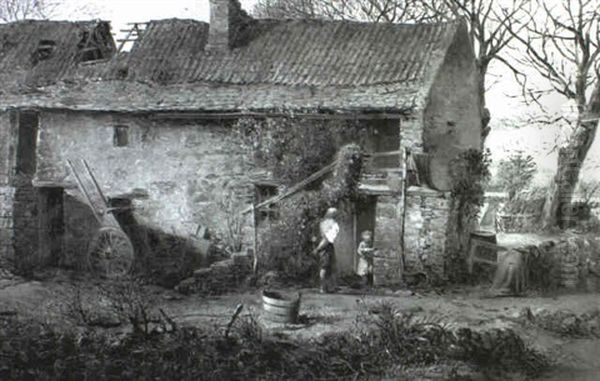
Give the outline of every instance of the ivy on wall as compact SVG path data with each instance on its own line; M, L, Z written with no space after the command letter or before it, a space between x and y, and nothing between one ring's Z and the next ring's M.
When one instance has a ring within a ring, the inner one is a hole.
M237 121L233 127L245 149L250 150L257 162L269 170L275 179L285 186L290 186L306 178L335 160L337 163L332 174L323 180L316 182L291 198L281 202L279 210L279 219L270 223L261 235L261 244L259 248L259 261L262 272L275 270L285 279L293 281L305 281L314 277L318 265L316 259L308 255L317 243L319 221L328 207L335 206L341 208L358 197L357 190L362 164L361 144L366 137L366 131L358 122L345 120L308 120L289 117L260 119L244 118Z

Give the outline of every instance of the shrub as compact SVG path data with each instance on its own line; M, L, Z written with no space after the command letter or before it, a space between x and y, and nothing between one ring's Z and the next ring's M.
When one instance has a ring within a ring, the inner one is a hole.
M114 335L105 331L61 332L54 328L31 322L22 322L12 318L0 317L0 336L2 361L0 365L0 380L130 380L257 380L368 379L372 377L379 379L395 367L428 365L449 360L461 360L500 376L503 371L521 371L535 376L545 369L547 362L543 357L525 346L522 340L511 330L493 330L489 332L479 332L464 328L454 333L431 318L417 319L410 315L400 314L392 305L382 304L368 318L371 324L360 331L326 334L315 340L291 341L285 337L270 335L264 332L252 315L241 316L236 322L230 336L213 327L197 328L183 327L173 332L143 336L134 334Z
M501 160L498 169L498 182L504 191L508 192L508 197L510 201L515 197L517 193L527 188L531 183L537 172L537 166L532 156L530 155L526 155L521 151L517 151L505 159Z

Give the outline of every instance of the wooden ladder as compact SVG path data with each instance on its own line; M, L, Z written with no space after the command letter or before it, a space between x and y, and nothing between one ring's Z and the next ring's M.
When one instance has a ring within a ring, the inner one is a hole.
M132 27L129 29L121 29L120 32L127 33L126 37L122 39L116 39L120 43L117 51L120 52L122 51L127 42L134 42L139 40L142 38L148 24L147 22L136 22L132 23L126 23Z

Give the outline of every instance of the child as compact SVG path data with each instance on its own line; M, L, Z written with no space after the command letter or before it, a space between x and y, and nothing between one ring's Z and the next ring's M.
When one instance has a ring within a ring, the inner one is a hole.
M367 230L361 233L361 241L358 246L357 253L359 257L356 274L362 277L362 281L364 286L372 286L373 258L374 250L372 246L372 235L371 231Z

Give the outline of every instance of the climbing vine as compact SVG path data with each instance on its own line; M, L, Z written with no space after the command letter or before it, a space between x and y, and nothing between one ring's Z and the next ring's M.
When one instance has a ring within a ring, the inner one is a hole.
M475 149L468 149L459 154L451 163L450 167L452 178L452 196L456 203L456 207L458 215L458 228L462 228L465 222L470 221L478 216L480 208L483 207L485 187L490 178L490 173L491 155L488 149L483 151Z
M347 143L353 142L361 144L365 135L365 131L358 122L350 120L322 120L295 118L291 116L287 117L263 118L241 118L233 126L235 133L240 137L240 141L244 148L250 151L257 162L271 171L274 178L286 185L290 185L302 180L333 161L339 147Z
M344 120L307 120L290 118L269 118L260 120L248 118L240 119L234 128L245 148L251 151L256 161L269 170L274 178L286 186L290 186L304 179L332 162L336 162L332 174L311 184L291 198L279 204L279 219L266 226L261 235L261 244L259 248L262 271L274 270L289 280L295 281L311 279L316 273L317 262L314 257L308 256L316 244L318 233L318 222L328 207L335 206L341 209L357 198L357 190L362 164L362 157L360 145L364 136L360 123Z
M489 150L483 150L470 149L460 153L450 164L450 170L452 177L452 187L451 194L453 202L452 208L454 223L449 224L447 232L456 241L452 246L457 250L449 253L447 260L448 272L451 281L456 282L466 281L467 277L465 262L465 255L468 249L469 235L475 225L475 221L484 202L484 190L490 178L490 166L491 162Z

